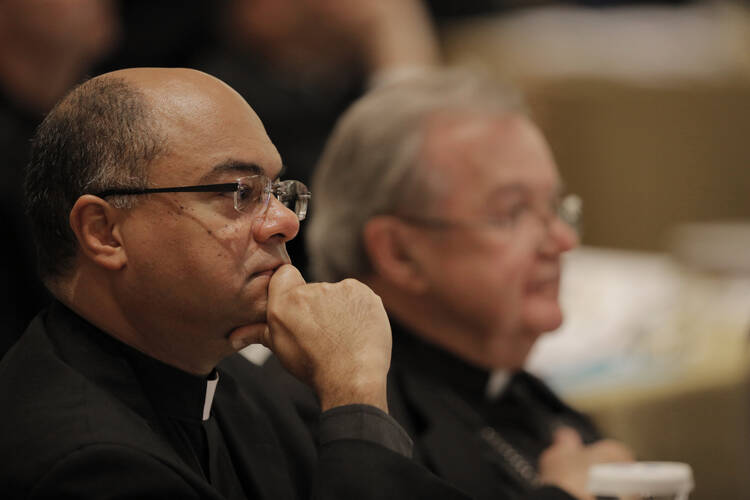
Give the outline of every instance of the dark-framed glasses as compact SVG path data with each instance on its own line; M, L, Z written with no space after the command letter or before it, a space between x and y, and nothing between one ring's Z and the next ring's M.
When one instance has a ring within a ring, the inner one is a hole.
M275 196L282 204L294 212L300 221L305 219L311 194L307 187L302 182L294 180L273 181L265 175L258 174L239 178L235 182L227 183L185 186L154 188L126 188L105 190L94 194L102 198L113 196L123 196L162 193L193 192L226 193L234 192L234 208L239 212L265 214L270 200L271 195Z
M462 228L467 229L476 228L510 230L517 226L525 216L532 216L546 227L556 218L562 220L580 235L583 206L582 198L575 194L568 194L554 202L548 210L541 211L533 209L528 205L526 209L503 217L493 216L477 219L453 219L441 217L434 217L415 214L398 214L397 217L410 224L433 229L443 229Z

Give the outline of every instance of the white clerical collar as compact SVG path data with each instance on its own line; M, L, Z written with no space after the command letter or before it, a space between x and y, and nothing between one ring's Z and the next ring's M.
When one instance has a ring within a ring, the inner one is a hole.
M209 419L213 400L219 379L219 375L217 371L215 371L214 374L215 375L213 379L206 379L206 387L204 404L203 411L202 420L205 421Z
M496 370L491 373L485 388L485 396L489 401L493 401L498 398L505 388L506 388L511 377L511 373L506 370Z

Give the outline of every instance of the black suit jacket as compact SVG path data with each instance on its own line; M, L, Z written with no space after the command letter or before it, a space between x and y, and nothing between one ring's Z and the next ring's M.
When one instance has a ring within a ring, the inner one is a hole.
M171 446L131 364L91 334L92 327L59 304L53 304L48 314L37 317L21 339L0 363L0 455L4 460L0 472L0 488L3 498L225 498ZM364 440L334 440L317 449L307 429L290 403L246 361L234 358L219 368L220 379L212 410L226 442L234 469L242 487L239 497L273 499L302 498L461 498L459 494L410 460L382 446ZM239 380L231 375L239 370Z
M392 415L407 431L414 441L416 458L439 476L478 500L504 498L518 499L532 497L571 499L569 495L557 488L536 488L517 473L497 451L480 436L481 429L489 425L531 464L536 467L541 451L551 444L555 426L564 425L576 428L584 441L590 443L600 437L590 420L563 403L542 381L523 371L512 375L509 384L522 394L522 401L502 393L494 403L486 402L485 389L489 374L459 359L438 347L427 344L397 324L392 324L394 336L393 352L388 385L389 409Z
M449 358L458 363L463 363L444 351L415 342L416 349L406 349L403 335L408 335L392 322L394 334L393 355L388 380L388 400L390 413L405 429L414 441L414 458L447 482L476 500L573 500L571 496L559 488L550 486L530 486L507 474L503 467L478 438L476 422L465 415L466 408L458 409L447 401L445 377L450 376L451 370L443 361ZM299 414L313 431L319 408L314 393L286 372L276 358L272 357L262 366L267 378L273 380L294 400ZM566 406L540 381L525 373L521 377L527 378L537 387L554 414L565 415L565 423L578 429L586 442L599 437L587 418ZM433 364L434 359L427 351L437 355L441 363ZM549 443L535 443L542 449ZM480 370L468 368L476 373ZM423 371L428 366L434 368ZM524 413L524 417L532 417Z

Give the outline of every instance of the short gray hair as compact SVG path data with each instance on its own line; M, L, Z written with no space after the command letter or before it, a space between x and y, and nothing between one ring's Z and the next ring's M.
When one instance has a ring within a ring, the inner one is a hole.
M363 230L366 223L373 216L392 213L428 200L430 193L426 178L418 167L427 119L440 112L476 112L487 114L526 113L521 98L517 91L489 79L460 70L444 70L427 72L374 89L351 106L338 122L325 148L312 179L311 190L314 196L314 205L306 239L313 277L320 280L337 281L348 277L363 278L372 271L363 243Z

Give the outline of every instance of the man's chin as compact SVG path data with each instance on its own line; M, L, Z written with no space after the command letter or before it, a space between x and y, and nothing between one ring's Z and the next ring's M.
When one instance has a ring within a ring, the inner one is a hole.
M563 314L558 302L555 300L537 300L526 305L524 309L524 323L527 329L540 334L552 331L557 329L562 325L563 319Z

